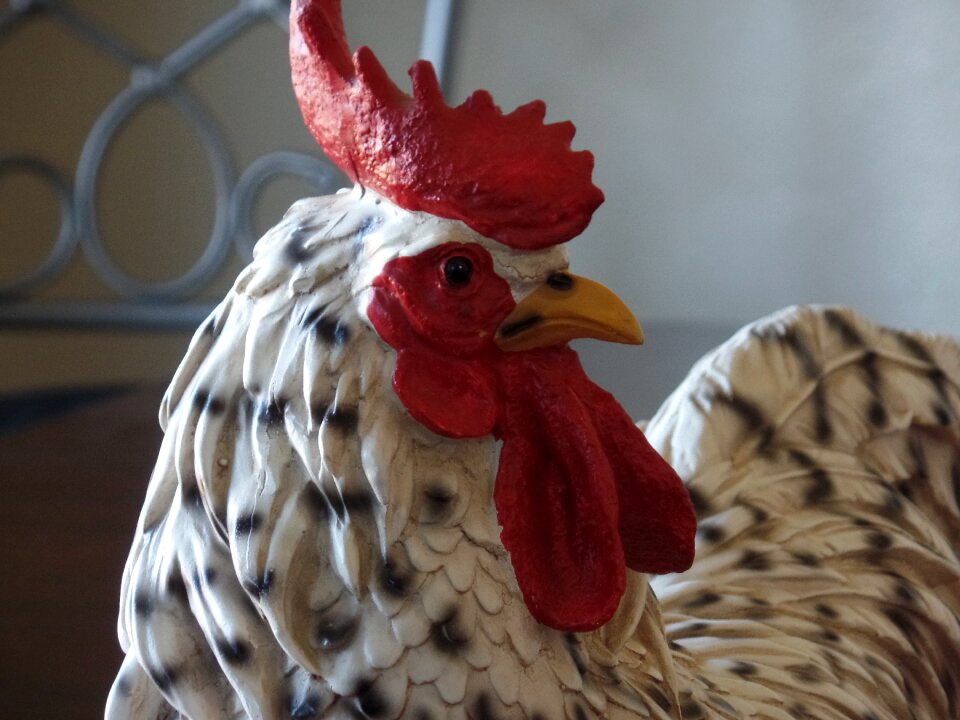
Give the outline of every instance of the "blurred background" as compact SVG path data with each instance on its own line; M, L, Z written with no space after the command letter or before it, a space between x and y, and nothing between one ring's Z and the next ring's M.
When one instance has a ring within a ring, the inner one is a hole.
M616 393L635 417L649 417L694 361L745 323L792 303L845 303L885 324L960 335L960 3L930 0L523 0L344 0L346 25L353 45L370 44L403 88L406 68L421 54L425 12L450 10L447 54L434 42L426 48L444 59L448 101L461 102L474 88L488 88L505 111L537 97L548 101L548 120L573 120L579 129L574 145L596 155L595 180L608 197L585 234L570 245L574 271L613 287L633 308L647 331L647 346L632 349L584 342L579 348L591 375ZM159 439L155 407L197 324L230 285L254 240L297 198L337 187L344 179L326 165L301 120L290 88L286 54L285 3L279 0L124 0L9 0L0 9L0 466L9 502L0 505L0 552L11 581L0 616L8 660L21 658L1 695L13 717L43 716L69 702L69 717L95 717L119 657L113 627L119 573ZM76 673L78 656L91 663L84 681Z
M846 303L884 323L960 335L960 73L960 5L949 2L881 0L728 0L723 2L623 0L459 0L452 22L446 82L450 102L461 102L475 87L489 88L505 110L537 97L547 99L550 120L572 119L580 129L575 144L596 154L595 180L608 197L585 234L570 245L575 271L603 281L628 300L647 330L648 345L639 349L582 346L586 361L638 416L650 414L695 358L742 324L789 304ZM0 37L0 155L37 157L92 201L100 250L147 295L191 269L214 231L246 248L295 198L316 193L315 184L282 172L249 184L253 219L241 229L216 223L217 182L228 189L264 155L279 149L321 155L302 124L289 85L281 1L177 0L163 2L9 2L11 18ZM0 326L0 391L164 380L171 374L203 309L221 296L243 262L233 251L208 285L162 302L192 306L160 331L102 325L82 332L19 323ZM0 283L9 283L41 264L58 233L58 197L34 170L0 165ZM344 11L352 43L372 45L400 84L420 51L426 0L349 0ZM231 14L247 18L175 80L221 144L219 162L211 162L209 139L184 107L148 87L150 68ZM112 293L77 252L58 275L28 294L35 301L106 300ZM82 153L101 153L93 191L89 172L77 173ZM90 39L94 30L118 46L107 52ZM106 138L97 149L88 141L94 128ZM119 95L132 102L116 113ZM328 171L327 187L343 180Z

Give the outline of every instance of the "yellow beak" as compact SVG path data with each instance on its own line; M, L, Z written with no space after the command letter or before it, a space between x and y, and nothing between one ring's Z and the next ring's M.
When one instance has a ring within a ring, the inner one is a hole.
M578 338L591 338L627 344L642 344L643 332L631 310L611 291L602 285L589 279L564 273L554 273L546 283L522 300L498 328L495 339L499 347L506 351L520 351L541 347L561 345Z

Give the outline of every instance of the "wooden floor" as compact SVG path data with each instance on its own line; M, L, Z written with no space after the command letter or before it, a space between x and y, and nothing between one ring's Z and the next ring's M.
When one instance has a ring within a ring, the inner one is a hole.
M162 434L156 418L162 390L147 389L104 400L0 436L0 560L2 564L0 610L0 718L102 718L105 698L122 657L117 639L116 620L121 574Z

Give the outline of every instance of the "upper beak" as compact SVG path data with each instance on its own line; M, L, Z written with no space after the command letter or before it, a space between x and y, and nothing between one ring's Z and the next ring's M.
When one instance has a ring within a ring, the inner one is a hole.
M548 346L561 345L578 338L591 338L627 344L642 344L643 332L633 313L614 293L602 285L589 279L561 272L552 274L545 284L532 292L520 302L498 328L495 339L498 346L504 351L519 351Z

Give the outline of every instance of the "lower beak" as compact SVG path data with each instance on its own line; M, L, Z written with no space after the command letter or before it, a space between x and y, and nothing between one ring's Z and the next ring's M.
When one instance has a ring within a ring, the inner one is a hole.
M614 293L602 285L586 278L556 272L545 284L524 298L498 328L495 339L498 346L504 351L520 351L549 346L562 345L576 338L591 338L627 344L642 344L643 332L633 313Z

